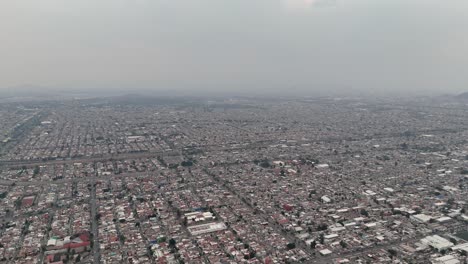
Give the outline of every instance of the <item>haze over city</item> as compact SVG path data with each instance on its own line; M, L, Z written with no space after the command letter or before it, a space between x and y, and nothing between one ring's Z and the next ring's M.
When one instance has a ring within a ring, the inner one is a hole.
M468 0L158 0L3 0L0 4L0 264L468 264Z
M220 1L216 0L186 1L182 0L162 1L85 0L75 1L43 0L39 1L3 1L0 5L0 30L1 34L0 57L0 91L30 90L75 91L91 91L102 90L110 92L159 91L189 94L206 93L307 95L326 94L421 95L456 94L466 91L468 52L468 2L463 0L267 0Z

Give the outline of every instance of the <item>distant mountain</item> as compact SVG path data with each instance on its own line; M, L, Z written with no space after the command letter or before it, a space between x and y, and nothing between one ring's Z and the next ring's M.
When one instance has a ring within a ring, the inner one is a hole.
M432 100L436 102L443 103L447 102L458 103L466 103L466 102L468 99L468 92L462 92L464 93L456 94L444 94L432 97L428 97Z
M14 102L37 101L42 101L59 100L81 98L88 98L93 97L98 93L76 91L68 89L60 89L47 87L43 86L33 85L17 85L19 86L4 87L0 87L0 102Z
M455 97L462 99L468 99L468 92L463 92L465 93L462 93Z
M41 86L25 84L26 85L20 85L2 88L0 89L2 97L9 97L28 96L42 96L49 95L51 92L49 88Z
M110 102L116 104L121 104L144 105L153 105L158 104L165 105L172 104L170 105L179 104L185 104L190 103L195 100L189 97L167 96L161 96L142 94L132 93L130 94L121 95L110 97L105 97Z

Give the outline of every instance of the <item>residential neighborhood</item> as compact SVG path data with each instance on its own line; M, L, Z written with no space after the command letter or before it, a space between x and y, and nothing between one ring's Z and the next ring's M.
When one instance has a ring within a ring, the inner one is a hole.
M0 263L352 263L466 263L468 250L468 140L467 108L451 103L436 105L426 101L402 104L391 100L379 101L329 98L320 100L305 99L283 100L230 99L217 102L180 103L155 105L122 104L117 106L107 102L90 102L86 100L64 101L61 105L7 106L18 111L0 110L1 117L13 125L13 119L24 121L5 130L3 137L12 139L2 145L0 184ZM21 133L9 132L26 125L31 128Z

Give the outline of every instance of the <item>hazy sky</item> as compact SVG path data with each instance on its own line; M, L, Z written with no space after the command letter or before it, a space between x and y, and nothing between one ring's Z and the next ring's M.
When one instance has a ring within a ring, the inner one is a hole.
M0 89L27 84L64 89L144 89L184 91L240 91L303 92L370 91L374 93L391 92L426 92L453 93L468 90L468 0L127 0L1 0L0 5Z

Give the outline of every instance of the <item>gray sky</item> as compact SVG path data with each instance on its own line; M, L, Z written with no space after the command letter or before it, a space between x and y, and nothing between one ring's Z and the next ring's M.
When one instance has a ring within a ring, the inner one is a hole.
M375 93L401 92L406 93L434 92L439 93L455 93L468 90L468 0L127 0L1 0L0 8L0 89L27 84L64 89L90 88L115 89L144 89L184 91L239 91L304 92L311 94L318 92L364 91Z

